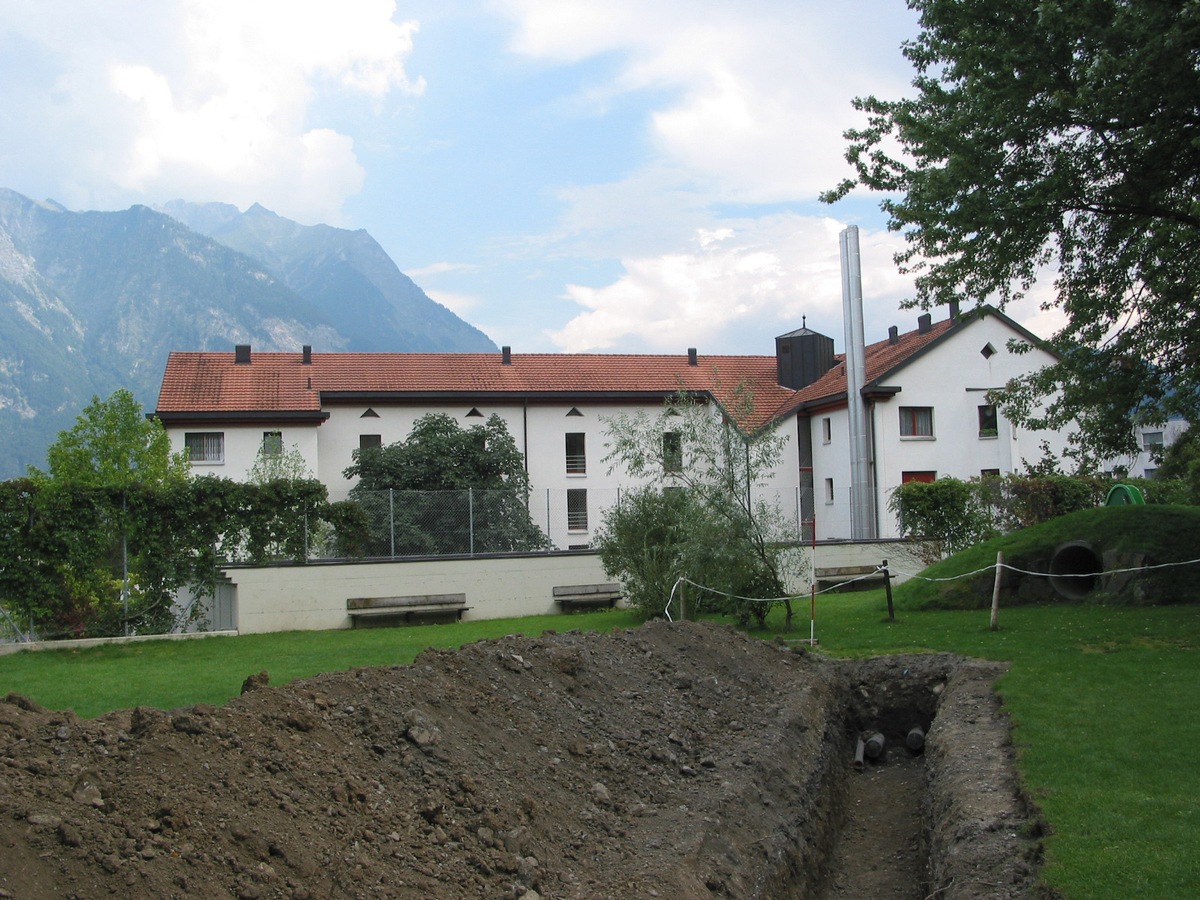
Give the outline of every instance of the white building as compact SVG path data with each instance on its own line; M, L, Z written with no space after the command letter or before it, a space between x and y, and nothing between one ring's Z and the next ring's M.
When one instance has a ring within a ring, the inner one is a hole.
M449 354L257 353L242 345L233 352L175 352L169 358L155 415L166 427L175 449L188 451L194 470L244 480L260 449L296 448L336 500L353 485L342 476L356 448L405 440L415 420L430 412L448 413L465 428L499 414L524 455L532 487L531 513L559 548L588 545L604 510L631 481L600 462L606 454L605 418L621 412L660 410L665 399L683 391L729 411L734 392L745 387L754 397L752 420L736 423L745 430L774 427L785 437L784 459L771 481L785 511L794 511L798 522L814 522L818 539L850 537L851 494L845 362L828 337L803 329L777 338L774 356L637 355L553 354ZM869 484L872 534L883 538L898 534L886 504L892 488L906 480L1011 472L1039 459L1043 439L1059 454L1065 445L1064 435L1023 432L1002 418L987 401L987 392L1054 359L1040 348L1018 356L1006 348L1011 337L1037 344L1036 338L1001 313L984 309L936 323L922 315L917 329L866 346L864 389L871 459Z
M1166 449L1172 446L1189 428L1189 422L1181 416L1174 416L1162 423L1151 425L1140 425L1135 428L1135 437L1139 450L1134 454L1115 458L1105 461L1101 467L1105 473L1119 477L1144 478L1155 478L1162 455Z

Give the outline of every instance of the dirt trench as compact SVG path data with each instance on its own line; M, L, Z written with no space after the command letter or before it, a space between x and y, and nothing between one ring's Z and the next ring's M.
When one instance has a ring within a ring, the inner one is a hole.
M486 641L455 651L426 651L412 665L355 670L269 687L269 677L248 678L244 694L221 708L198 706L167 712L139 707L86 721L12 696L0 703L0 897L362 897L661 898L1032 897L1040 851L1038 823L1015 778L1007 725L991 687L998 667L947 655L890 657L856 662L830 660L714 625L653 623L609 634L571 632ZM888 746L881 759L854 765L858 737L879 731ZM918 754L904 745L914 723L926 732Z

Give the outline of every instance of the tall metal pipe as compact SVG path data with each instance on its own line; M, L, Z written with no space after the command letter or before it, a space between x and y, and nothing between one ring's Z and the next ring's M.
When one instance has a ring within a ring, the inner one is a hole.
M871 476L870 443L865 401L861 393L866 381L865 344L862 295L861 262L857 226L850 225L840 233L840 241L846 356L847 396L849 427L851 474L850 494L851 512L851 538L856 539L869 539L877 537L874 510L874 494Z

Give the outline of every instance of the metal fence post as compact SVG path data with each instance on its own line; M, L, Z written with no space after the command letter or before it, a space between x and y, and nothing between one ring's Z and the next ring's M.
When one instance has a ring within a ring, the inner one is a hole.
M390 540L390 557L395 558L395 526L394 503L394 489L389 487L389 518Z
M473 494L473 488L468 487L468 508L469 530L469 556L474 557L474 517Z

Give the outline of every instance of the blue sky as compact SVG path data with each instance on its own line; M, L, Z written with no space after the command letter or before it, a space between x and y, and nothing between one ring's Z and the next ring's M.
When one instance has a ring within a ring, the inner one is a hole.
M902 239L885 231L876 196L853 196L830 208L816 196L846 175L842 131L863 122L850 100L859 95L901 96L912 79L899 45L916 34L917 19L902 0L655 0L142 0L0 0L0 186L76 209L118 209L176 199L262 205L297 221L367 229L428 294L515 351L773 353L773 337L806 323L843 343L838 234L850 222L860 227L868 341L884 337L889 324L912 327L917 313L897 310L911 286L890 261ZM1032 303L1009 312L1033 330L1048 335L1055 324Z

